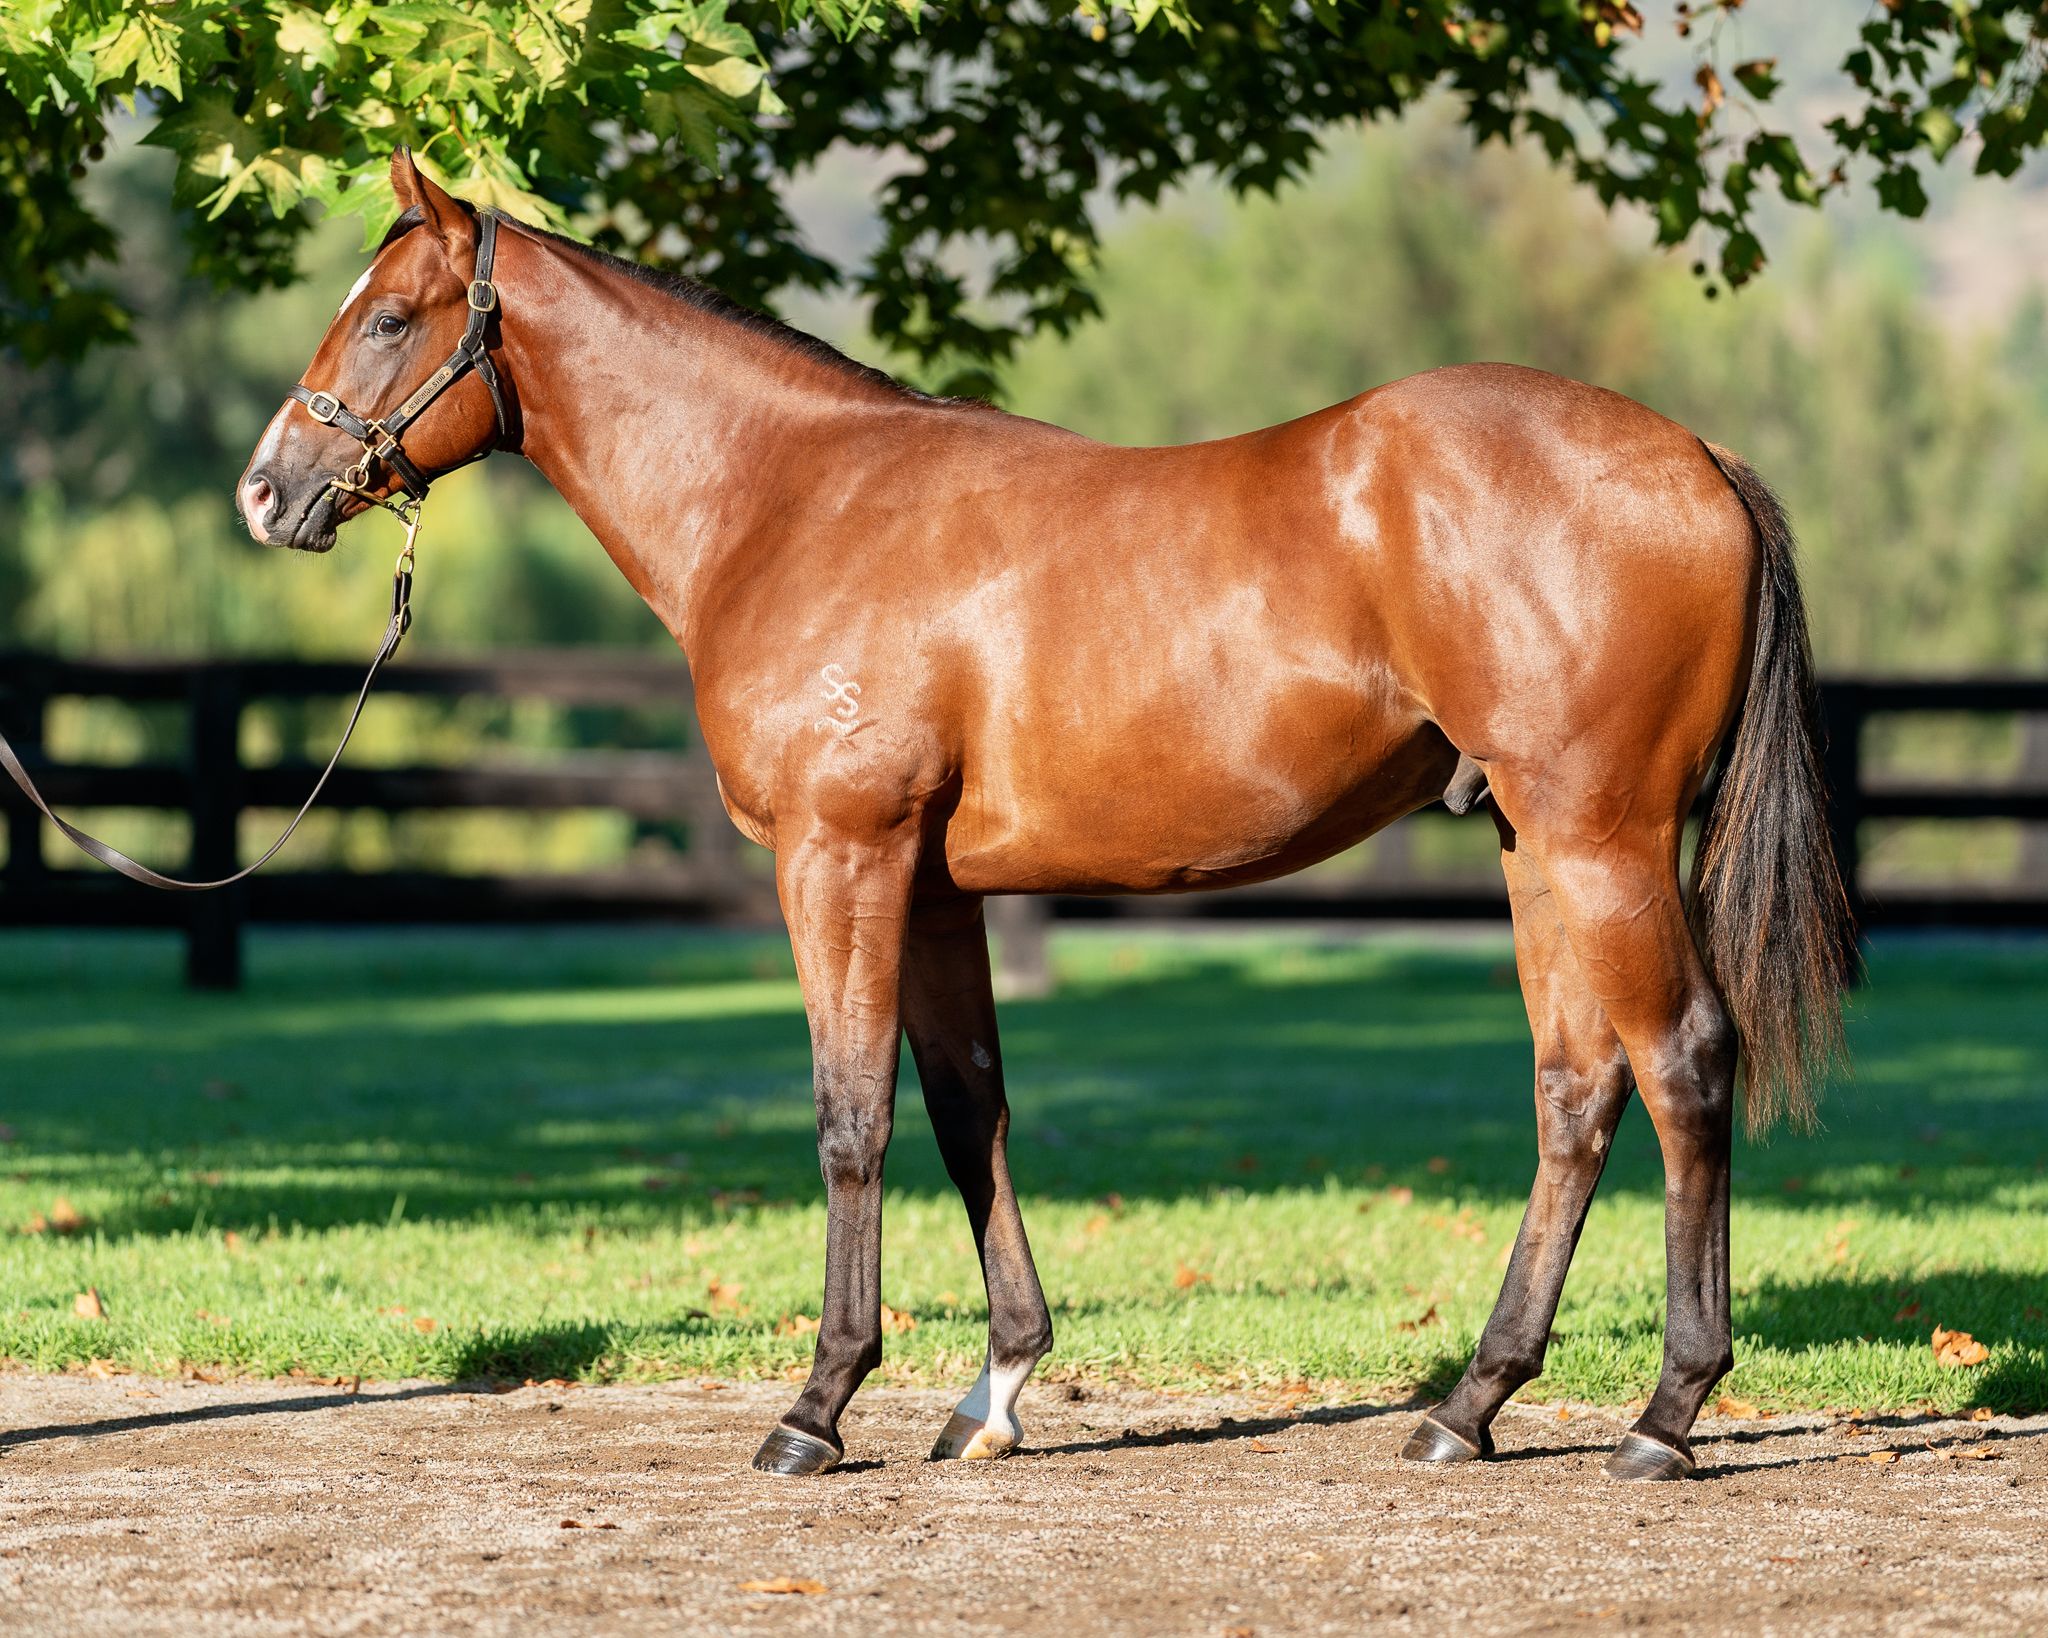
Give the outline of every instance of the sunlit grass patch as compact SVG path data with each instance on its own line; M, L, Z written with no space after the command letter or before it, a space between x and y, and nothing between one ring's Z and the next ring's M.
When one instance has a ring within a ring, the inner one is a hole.
M603 1379L790 1374L808 1357L821 1282L823 1229L801 1004L785 945L775 940L598 931L510 935L258 935L243 995L186 994L172 942L152 937L11 935L0 949L0 1355L43 1370L107 1362L158 1372ZM1430 1391L1454 1378L1487 1316L1534 1165L1527 1038L1505 939L1107 933L1057 940L1058 994L1004 1009L1015 1169L1060 1339L1049 1369L1184 1386L1310 1383L1329 1393ZM1830 1092L1826 1134L1737 1148L1734 1393L1765 1407L2048 1406L2048 1028L2038 1008L2048 951L2028 943L1881 944L1853 1010L1857 1076ZM1646 1394L1658 1370L1663 1309L1661 1169L1640 1110L1627 1116L1568 1287L1546 1373L1527 1396L1622 1403ZM885 1218L889 1377L959 1381L978 1363L986 1315L966 1223L939 1164L906 1064ZM1943 1367L1928 1341L1937 1324L1983 1341L1983 1364Z

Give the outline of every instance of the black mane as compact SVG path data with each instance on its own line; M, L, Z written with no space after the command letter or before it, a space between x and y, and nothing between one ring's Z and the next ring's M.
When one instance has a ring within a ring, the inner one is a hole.
M885 372L851 358L831 344L739 302L687 275L642 264L524 222L515 222L521 232L555 243L580 257L617 272L700 311L767 338L837 372L910 399L927 402L949 402L911 388ZM418 205L402 210L377 247L377 254L423 223Z

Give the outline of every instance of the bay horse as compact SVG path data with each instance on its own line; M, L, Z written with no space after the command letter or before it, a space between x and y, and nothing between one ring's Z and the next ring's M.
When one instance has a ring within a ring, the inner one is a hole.
M822 1317L808 1382L754 1459L767 1473L817 1474L841 1462L840 1414L881 1355L880 1221L901 1034L979 1249L990 1310L986 1364L935 1445L935 1459L999 1456L1018 1444L1017 1397L1053 1334L1005 1157L1008 1117L982 907L990 893L1170 893L1266 880L1320 861L1434 800L1491 800L1534 1048L1538 1171L1497 1305L1460 1382L1418 1425L1403 1454L1430 1463L1487 1457L1499 1407L1539 1371L1570 1258L1625 1101L1640 1089L1665 1162L1668 1307L1658 1385L1606 1468L1619 1479L1681 1478L1695 1469L1687 1434L1731 1359L1729 1237L1731 1127L1739 1067L1752 1125L1803 1117L1834 1050L1853 933L1828 838L1809 641L1785 514L1742 460L1624 397L1522 367L1441 368L1276 427L1184 448L1116 448L981 404L930 398L711 292L457 201L397 152L391 167L401 215L252 456L236 501L262 542L320 552L365 507L500 447L525 455L565 497L683 649L726 808L741 832L771 850L809 1022L827 1223ZM1721 772L1687 888L1679 864L1687 816L1718 758Z

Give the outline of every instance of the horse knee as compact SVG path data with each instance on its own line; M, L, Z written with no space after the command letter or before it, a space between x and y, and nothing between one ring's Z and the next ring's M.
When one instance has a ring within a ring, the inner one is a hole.
M820 1121L819 1142L820 1171L828 1188L863 1188L880 1183L890 1132L890 1121L863 1114L847 1114Z

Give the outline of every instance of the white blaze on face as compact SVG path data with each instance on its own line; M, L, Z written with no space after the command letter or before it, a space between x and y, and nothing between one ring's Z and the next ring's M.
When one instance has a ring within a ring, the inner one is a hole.
M347 310L350 305L363 291L369 282L375 267L374 261L370 266L366 267L337 309L337 319Z

